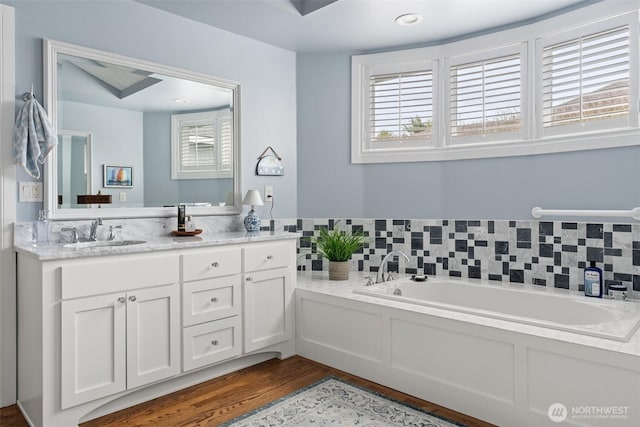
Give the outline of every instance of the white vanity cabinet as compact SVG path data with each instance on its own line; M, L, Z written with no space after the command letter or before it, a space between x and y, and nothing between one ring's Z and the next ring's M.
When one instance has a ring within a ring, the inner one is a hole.
M243 253L244 275L244 343L246 352L252 352L293 338L293 298L295 271L287 266L290 259L295 257L295 248L285 243L267 243L245 248Z
M183 246L171 238L165 246L127 251L91 250L38 255L30 246L18 252L18 404L31 426L39 427L75 426L79 423L216 377L276 357L286 358L295 354L293 327L296 235L285 234L277 237L266 233L262 239L240 233L237 244L230 238L196 247Z
M133 262L112 257L108 259L60 266L62 300L60 305L61 313L61 405L63 409L88 401L170 377L180 372L179 264L177 255L149 256Z

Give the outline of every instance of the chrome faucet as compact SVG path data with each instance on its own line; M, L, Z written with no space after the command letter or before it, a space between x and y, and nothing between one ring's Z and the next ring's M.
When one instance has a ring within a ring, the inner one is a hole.
M91 222L89 238L90 241L97 241L97 230L98 226L103 224L102 219L98 218Z
M77 229L74 227L70 227L68 228L63 228L62 227L61 232L71 232L71 243L78 243L79 240L78 235Z
M122 229L122 225L119 225L115 226L109 226L109 230L107 238L107 241L111 241L115 240L115 229Z
M386 265L389 259L390 258L395 255L402 255L408 263L410 259L404 252L397 250L393 250L384 256L379 267L376 276L376 283L380 283L389 280L388 278L385 278L384 271Z

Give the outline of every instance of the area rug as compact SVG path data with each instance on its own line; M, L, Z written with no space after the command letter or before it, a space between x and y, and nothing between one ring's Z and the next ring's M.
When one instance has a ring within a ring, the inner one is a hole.
M286 427L329 426L391 427L398 426L446 427L463 425L411 407L390 398L333 377L328 377L316 383L299 390L258 409L243 415L222 425L221 427L263 427L282 426Z

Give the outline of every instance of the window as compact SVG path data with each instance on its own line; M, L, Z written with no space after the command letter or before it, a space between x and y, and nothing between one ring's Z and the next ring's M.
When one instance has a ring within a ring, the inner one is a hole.
M549 135L571 132L629 126L630 100L630 31L628 25L575 37L558 42L547 42L542 49L541 59L542 65L542 115L543 135Z
M417 70L412 72L372 75L369 82L370 90L368 139L373 149L380 143L392 142L393 143L431 141L433 128L433 73L429 70Z
M395 53L381 56L375 55L354 56L352 62L353 74L362 77L352 84L352 97L359 100L353 103L352 114L354 123L358 122L361 126L353 126L352 158L370 161L389 161L398 153L409 153L434 146L437 134L437 110L435 106L437 98L437 62L422 59L408 58L394 63Z
M448 101L449 133L451 144L464 143L478 143L520 138L522 126L522 93L526 88L521 78L524 56L520 51L520 45L490 53L450 59Z
M210 112L181 114L172 114L172 179L232 178L232 141L231 114L230 109Z
M369 163L430 161L539 154L636 145L640 145L640 35L639 8L622 5L600 4L589 8L588 13L562 15L520 27L432 47L352 56L352 163ZM583 21L591 17L592 22L559 31L575 16ZM511 45L504 45L504 40L512 40Z

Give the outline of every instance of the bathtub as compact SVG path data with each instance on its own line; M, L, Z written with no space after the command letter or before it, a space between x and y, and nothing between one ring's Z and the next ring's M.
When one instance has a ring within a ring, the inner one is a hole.
M522 284L517 290L510 285L498 285L446 279L430 279L424 282L416 282L406 279L402 279L356 289L355 293L477 315L571 332L624 342L628 341L640 324L640 303L628 301L617 301L606 299L598 299L551 290L522 289Z
M299 273L296 291L296 347L299 355L500 426L538 427L559 425L552 417L560 407L566 417L563 426L635 427L640 425L640 405L637 397L640 386L640 329L636 330L640 316L639 303L588 298L566 290L515 284L448 278L431 278L426 283L415 283L404 278L366 288L364 274L345 282L328 281L321 273ZM397 288L402 295L392 295Z

